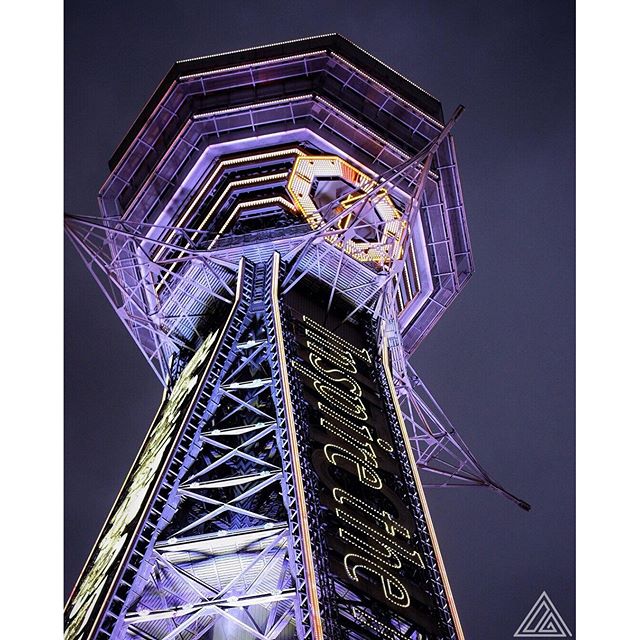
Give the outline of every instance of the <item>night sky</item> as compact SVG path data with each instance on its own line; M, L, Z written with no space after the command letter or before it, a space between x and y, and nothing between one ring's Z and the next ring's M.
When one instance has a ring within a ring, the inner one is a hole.
M546 590L575 636L574 474L574 4L564 0L373 2L170 1L94 2L67 0L65 38L65 209L73 214L98 215L96 195L108 173L106 162L174 60L338 31L440 99L447 118L459 102L467 107L454 132L477 273L411 360L474 453L496 480L534 506L529 514L487 489L432 490L427 496L467 639L497 640L510 638L542 590ZM69 243L65 245L65 599L76 580L160 402L161 386Z

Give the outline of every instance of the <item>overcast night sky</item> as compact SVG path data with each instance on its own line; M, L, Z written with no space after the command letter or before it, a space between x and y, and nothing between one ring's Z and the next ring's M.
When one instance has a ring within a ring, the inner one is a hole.
M508 640L541 592L545 589L575 635L574 370L574 4L565 0L468 1L464 0L300 2L167 0L94 2L67 0L65 35L65 209L73 214L98 215L96 195L108 172L107 161L145 103L175 60L330 32L341 33L440 99L447 118L459 103L467 107L454 132L477 273L411 360L478 459L499 482L534 506L528 514L491 491L475 489L430 491L428 499L467 640ZM77 578L159 404L162 387L69 243L65 244L65 599Z

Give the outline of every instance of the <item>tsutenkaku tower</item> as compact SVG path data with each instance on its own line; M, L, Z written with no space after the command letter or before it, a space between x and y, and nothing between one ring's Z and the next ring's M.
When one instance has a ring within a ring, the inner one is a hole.
M224 639L401 640L461 640L463 636L422 486L485 485L515 499L491 480L470 453L407 361L469 279L473 266L451 128L462 108L447 121L436 99L338 34L177 62L164 79L113 156L110 175L99 193L100 217L66 216L66 231L165 388L163 401L65 609L66 640L121 639L171 640Z

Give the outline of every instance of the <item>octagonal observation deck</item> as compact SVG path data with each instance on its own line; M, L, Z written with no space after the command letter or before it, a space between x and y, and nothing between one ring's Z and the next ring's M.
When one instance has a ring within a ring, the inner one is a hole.
M393 275L397 284L394 301L404 352L412 353L471 275L473 267L453 140L449 133L439 145L425 179L421 179L422 162L411 160L439 136L445 125L439 101L340 35L333 34L177 62L159 85L110 161L111 172L99 194L102 217L108 227L136 231L129 237L106 233L125 316L148 314L149 322L189 344L201 318L231 284L233 267L242 256L259 261L278 249L284 258L335 287L338 294L357 306L366 304L398 260L403 262ZM149 352L157 347L151 338L138 331L138 342ZM408 219L418 183L421 191L416 216ZM302 243L313 244L315 252L300 253Z

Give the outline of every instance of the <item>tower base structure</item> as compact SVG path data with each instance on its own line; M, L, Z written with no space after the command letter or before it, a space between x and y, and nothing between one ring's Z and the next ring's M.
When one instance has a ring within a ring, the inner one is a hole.
M194 356L177 370L157 415L66 609L67 638L240 639L370 639L374 638L453 639L462 637L404 422L392 380L387 344L378 349L376 321L364 311L342 324L345 310L337 306L334 315L325 318L326 285L310 279L303 287L283 296L279 287L285 272L277 252L266 263L241 262L234 299L224 321L213 327Z

